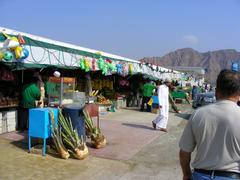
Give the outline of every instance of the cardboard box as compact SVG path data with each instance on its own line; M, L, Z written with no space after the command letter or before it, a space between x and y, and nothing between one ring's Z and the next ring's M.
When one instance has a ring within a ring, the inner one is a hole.
M13 111L4 111L0 113L0 134L4 133L9 132L15 131L17 126L17 111L15 110Z

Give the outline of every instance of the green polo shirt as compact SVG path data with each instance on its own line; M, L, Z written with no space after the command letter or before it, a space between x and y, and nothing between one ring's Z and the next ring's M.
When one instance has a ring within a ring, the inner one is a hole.
M32 108L36 107L35 105L35 101L40 99L41 93L40 95L40 90L35 83L30 83L32 84L28 84L23 87L22 97L23 101L23 107L26 108Z
M143 90L143 96L147 97L151 97L153 93L153 91L155 87L154 85L150 83L146 83L145 85L144 83Z

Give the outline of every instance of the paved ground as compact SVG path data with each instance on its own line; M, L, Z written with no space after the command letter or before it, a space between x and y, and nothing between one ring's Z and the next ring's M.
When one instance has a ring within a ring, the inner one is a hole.
M109 152L101 153L94 152L86 159L81 161L73 159L65 160L60 159L48 154L45 158L38 154L34 153L28 154L26 149L27 145L24 141L15 142L0 136L0 180L5 180L9 179L16 180L25 180L32 179L36 180L49 179L66 180L70 179L107 180L133 180L177 180L182 178L178 158L178 142L182 131L186 123L185 119L189 117L191 110L189 105L181 106L182 114L176 114L170 111L170 118L168 126L169 133L165 133L151 130L151 120L157 115L150 113L141 112L134 110L119 110L118 112L109 114L101 117L102 126L105 131L109 131L105 128L107 128L105 121L112 121L111 126L108 127L111 133L122 134L123 138L127 138L125 134L130 135L136 133L134 136L139 136L140 141L136 142L136 148L128 142L122 141L123 147L119 147L119 151L111 150L118 154L109 156ZM108 144L109 148L113 145L114 138L109 137L110 143ZM124 131L118 127L126 127ZM114 130L110 128L115 126ZM109 132L107 132L108 136L110 136ZM123 154L129 154L126 156Z

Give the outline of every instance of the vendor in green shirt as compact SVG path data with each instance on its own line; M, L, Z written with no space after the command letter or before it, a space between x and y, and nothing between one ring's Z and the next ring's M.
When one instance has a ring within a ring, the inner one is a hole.
M36 106L36 101L40 99L40 95L41 96L39 87L37 85L38 80L39 82L39 78L35 76L31 79L31 82L23 86L22 93L22 106L21 111L22 117L20 120L19 127L21 131L28 129L29 110L29 109L37 107Z
M35 102L40 99L40 90L36 84L37 83L30 83L26 85L23 88L22 96L23 100L23 107L26 108L34 108L36 107L36 103Z
M153 94L153 89L154 91L155 87L151 82L149 79L144 85L143 88L143 97L141 107L141 111L144 111L144 106L146 103L147 107L147 112L150 112L151 110L151 106L147 104Z

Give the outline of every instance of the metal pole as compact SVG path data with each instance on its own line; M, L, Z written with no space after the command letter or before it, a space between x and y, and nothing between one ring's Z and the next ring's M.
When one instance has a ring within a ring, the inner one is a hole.
M60 91L60 98L59 103L59 107L62 107L63 93L63 77L61 77Z

